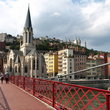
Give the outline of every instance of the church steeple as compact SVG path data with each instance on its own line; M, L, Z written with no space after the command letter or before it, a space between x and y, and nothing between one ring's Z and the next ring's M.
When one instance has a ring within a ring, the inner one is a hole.
M28 9L26 19L24 29L23 36L24 40L23 38L23 43L30 44L32 44L33 36L33 30L31 21L30 10L28 5Z
M23 51L24 55L26 55L33 47L33 30L31 20L31 18L29 6L28 5L28 9L25 23L23 31L23 42L21 46L20 50Z
M32 26L31 19L29 6L28 5L28 10L26 20L24 28L32 28Z

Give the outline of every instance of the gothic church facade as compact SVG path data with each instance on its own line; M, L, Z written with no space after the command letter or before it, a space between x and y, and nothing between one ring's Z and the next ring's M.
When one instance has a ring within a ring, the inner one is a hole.
M7 62L8 63L4 64L4 71L10 73L10 75L19 75L33 77L46 77L46 67L45 60L43 54L38 52L36 49L36 48L33 44L33 30L31 21L30 10L28 6L28 10L25 24L23 31L22 43L20 43L20 50L10 50L10 51L7 55Z

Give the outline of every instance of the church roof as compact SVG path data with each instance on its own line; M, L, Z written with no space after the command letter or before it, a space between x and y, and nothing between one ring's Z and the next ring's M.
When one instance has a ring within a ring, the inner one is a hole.
M18 50L13 50L13 51L15 54L15 56L19 55L22 56L23 54L23 52Z
M31 55L35 56L39 54L36 50L37 49L32 49L27 55L31 56Z
M28 9L26 20L24 28L32 28L31 20L30 11L29 6Z

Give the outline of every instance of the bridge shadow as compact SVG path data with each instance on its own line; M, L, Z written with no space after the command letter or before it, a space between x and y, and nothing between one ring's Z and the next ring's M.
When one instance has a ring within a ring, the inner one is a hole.
M11 110L5 96L0 86L0 110Z

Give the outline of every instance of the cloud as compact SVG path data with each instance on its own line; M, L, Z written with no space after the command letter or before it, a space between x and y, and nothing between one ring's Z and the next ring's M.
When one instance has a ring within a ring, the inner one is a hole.
M30 2L30 6L32 21L34 32L34 36L36 37L49 35L48 36L59 38L65 40L65 36L69 41L69 39L74 40L77 35L77 37L79 36L83 43L86 41L89 48L92 48L105 51L110 51L109 47L110 39L110 24L109 26L110 20L110 11L109 13L110 7L110 0L60 0L56 2L56 0L31 0ZM1 11L0 18L0 32L4 32L9 33L14 35L18 34L22 34L23 29L26 17L27 10L28 4L28 0L7 0L3 1L0 1L0 13Z
M60 16L60 13L59 12L55 12L54 11L53 16Z

